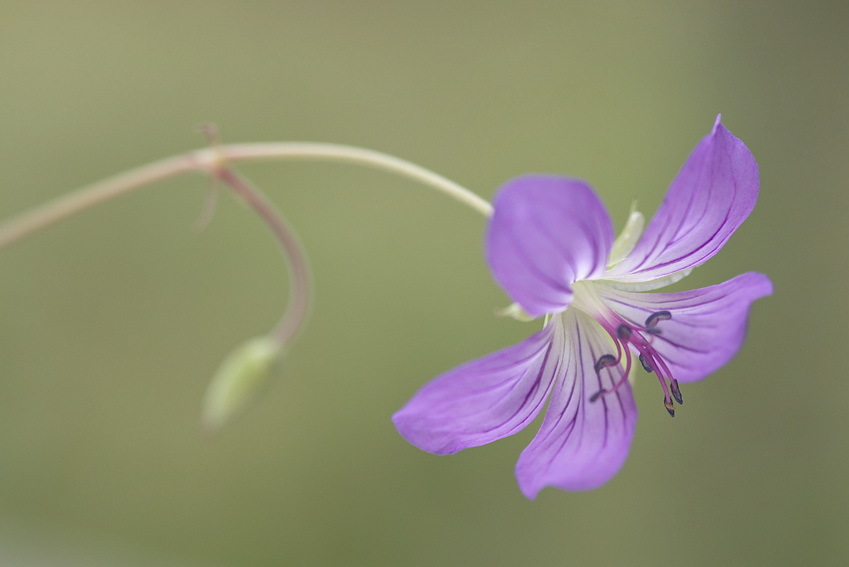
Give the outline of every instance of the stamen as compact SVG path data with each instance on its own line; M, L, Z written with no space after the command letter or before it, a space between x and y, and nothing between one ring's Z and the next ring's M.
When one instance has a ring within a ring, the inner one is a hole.
M680 390L679 385L677 380L673 378L670 381L670 389L674 398L679 404L683 404L683 399Z
M602 388L589 398L589 402L595 402L602 396L616 392L627 381L632 365L632 359L630 351L625 347L624 351L626 359L626 365L621 377L613 386L610 390ZM618 365L621 360L623 349L619 341L615 341L617 346L617 357L608 354L600 357L595 366L597 377L601 382L600 369Z
M649 373L654 372L660 384L664 394L664 402L670 414L674 417L674 407L672 404L672 397L679 398L680 394L680 389L677 393L670 394L673 380L677 389L677 381L674 381L668 367L661 356L647 343L638 343L632 340L631 344L635 346L640 353L639 358L644 369ZM671 381L667 385L667 379ZM641 336L638 332L636 336Z
M643 354L639 354L639 359L643 367L646 372L650 373L654 372L652 367L646 358Z
M672 373L662 357L657 353L655 351L655 355L652 360L655 362L655 366L659 368L657 372L670 379L670 381L674 380Z
M617 349L617 357L609 354L601 356L596 362L595 370L600 383L601 381L601 370L620 363L624 355L626 359L625 374L609 389L602 388L589 398L593 403L603 396L614 392L626 382L630 371L633 349L646 373L655 373L664 395L664 406L672 417L676 416L674 402L683 404L683 400L678 382L673 378L671 370L661 355L653 345L654 337L661 334L661 329L656 325L673 317L669 310L660 310L649 315L645 321L645 327L626 321L614 313L605 327Z
M674 417L675 415L674 405L671 398L667 396L667 397L664 398L664 405L671 417Z
M600 382L600 371L605 368L612 367L618 364L619 359L610 354L605 354L598 359L594 367ZM589 399L590 402L595 402L599 397L608 392L608 391L602 388L592 395Z
M672 318L670 311L664 310L653 313L645 320L645 328L650 329L655 328L658 322L668 320Z
M601 356L595 364L595 369L596 373L599 373L601 369L613 366L617 364L618 360L614 356L609 354L604 354L606 355Z

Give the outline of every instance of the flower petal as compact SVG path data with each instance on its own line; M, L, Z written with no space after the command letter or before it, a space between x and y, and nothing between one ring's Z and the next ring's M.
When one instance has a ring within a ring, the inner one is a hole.
M450 454L469 447L482 445L513 434L522 429L537 416L544 404L554 378L560 371L563 348L562 327L549 325L521 343L470 362L442 375L423 387L408 403L393 416L393 421L400 434L409 442L423 450L438 454Z
M571 284L578 280L602 276L613 241L612 224L604 206L589 185L582 181L563 177L528 175L510 181L501 188L494 199L494 213L489 225L486 238L486 256L494 277L512 299L531 315L535 316L562 311L570 304L573 295Z
M517 480L524 495L532 500L545 485L567 490L588 490L598 487L616 474L626 460L633 437L637 415L637 408L628 382L591 403L590 397L602 388L612 390L613 384L621 378L623 370L619 365L601 371L601 383L594 367L597 360L611 350L610 339L598 324L583 312L571 308L563 316L567 349L562 365L561 378L557 380L541 429L531 443L522 453L516 467Z
M718 117L712 132L698 144L672 183L663 202L636 247L626 259L610 270L608 278L620 282L646 282L697 266L716 254L737 228L747 217L756 203L759 186L758 166L748 148L721 124Z
M714 286L690 291L670 293L640 293L626 292L606 286L598 286L599 294L610 308L635 325L643 325L647 317L653 313L665 310L670 312L672 318L658 323L661 334L656 335L652 345L662 357L677 380L684 382L700 380L728 362L739 349L745 336L749 308L754 300L772 294L772 284L765 275L757 273L745 273L733 279Z

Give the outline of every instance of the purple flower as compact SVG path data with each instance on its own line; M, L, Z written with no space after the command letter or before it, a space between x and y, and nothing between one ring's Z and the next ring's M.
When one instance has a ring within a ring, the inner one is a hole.
M711 133L698 144L671 185L664 201L641 237L642 216L633 212L624 233L614 242L611 220L598 197L586 182L565 177L530 175L511 180L498 191L486 237L486 256L496 281L527 315L546 316L545 327L521 343L460 366L428 383L392 418L398 430L413 445L435 454L449 454L511 435L526 427L550 400L540 430L519 458L515 472L521 491L532 499L547 485L566 490L592 490L609 480L623 465L631 445L637 414L629 376L638 371L653 373L662 388L664 406L674 417L674 403L683 404L679 383L700 380L730 360L743 343L750 303L773 292L771 283L763 274L747 273L710 288L671 293L643 293L677 281L718 252L755 206L759 184L757 163L745 145L722 126L718 117Z

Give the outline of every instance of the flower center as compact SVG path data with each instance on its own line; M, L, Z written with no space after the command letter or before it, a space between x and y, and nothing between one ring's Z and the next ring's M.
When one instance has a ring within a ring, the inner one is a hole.
M684 404L678 382L658 351L654 348L653 343L656 337L662 334L661 323L672 318L672 313L664 309L650 314L642 326L627 321L604 304L591 286L581 286L580 293L576 293L576 300L573 305L591 314L609 335L616 348L616 354L604 354L595 362L595 370L601 382L601 372L609 368L617 368L624 364L624 371L613 383L612 387L600 389L590 397L590 402L594 402L604 396L614 393L627 382L633 365L633 359L635 352L641 365L646 372L655 374L662 388L664 396L663 403L670 416L675 416L674 401Z

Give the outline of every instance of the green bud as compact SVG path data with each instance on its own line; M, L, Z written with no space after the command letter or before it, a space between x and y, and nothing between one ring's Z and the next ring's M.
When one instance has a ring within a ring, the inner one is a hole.
M202 422L205 429L212 431L217 430L242 410L253 399L269 379L274 362L282 355L281 347L269 337L260 337L249 340L230 353L221 365L209 385L205 393L202 410Z

